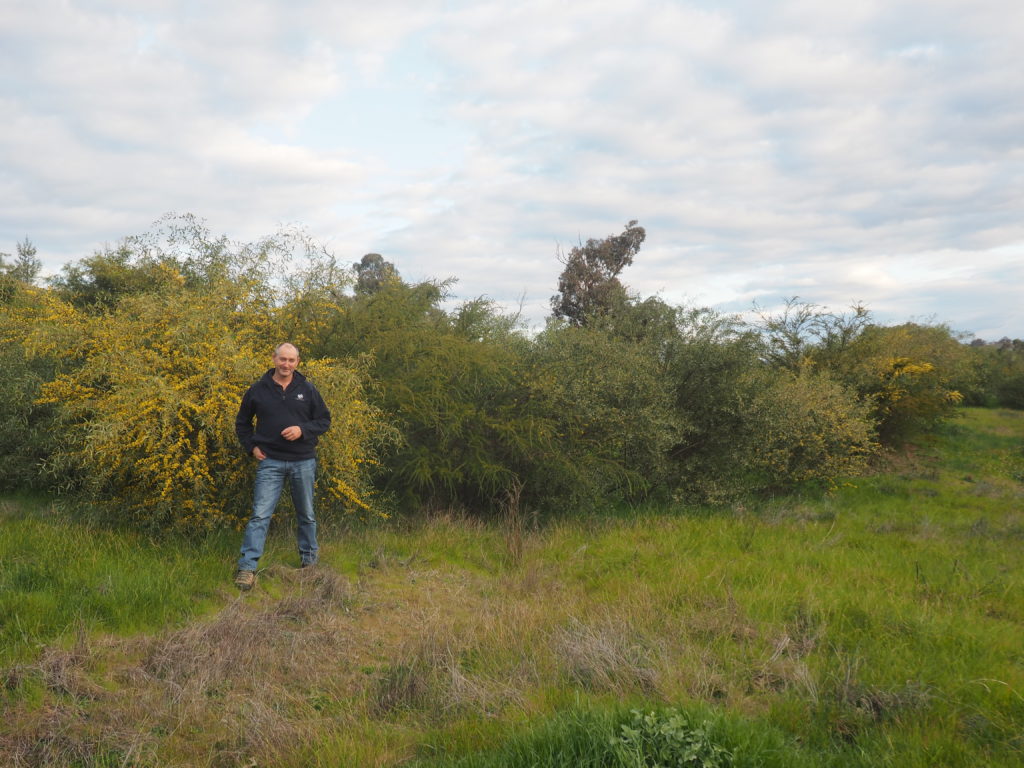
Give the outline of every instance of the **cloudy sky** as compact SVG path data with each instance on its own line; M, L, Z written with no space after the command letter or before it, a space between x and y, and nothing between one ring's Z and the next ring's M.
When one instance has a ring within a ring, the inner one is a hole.
M863 301L882 322L937 321L988 339L1024 335L1024 7L1022 0L724 0L516 0L376 0L371 3L342 0L0 0L0 252L30 237L49 273L127 235L141 234L166 212L195 214L215 232L243 242L298 224L346 262L379 251L409 280L456 277L458 297L488 296L541 323L561 269L556 254L585 239L616 233L637 218L649 237L623 281L641 295L735 312L775 307L791 295L838 310Z

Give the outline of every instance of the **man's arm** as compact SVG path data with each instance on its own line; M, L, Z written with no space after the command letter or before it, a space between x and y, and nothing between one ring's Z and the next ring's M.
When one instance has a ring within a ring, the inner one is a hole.
M317 437L325 432L329 429L331 422L331 414L325 402L319 392L314 386L310 385L311 394L310 413L310 419L304 423L298 425L301 429L304 436L309 437Z
M246 453L252 455L255 446L253 420L255 414L251 387L243 396L235 421L235 430L239 441Z

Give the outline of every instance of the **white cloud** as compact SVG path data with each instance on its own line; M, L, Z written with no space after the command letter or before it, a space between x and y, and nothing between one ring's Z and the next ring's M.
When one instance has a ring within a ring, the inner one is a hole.
M719 4L640 0L578 4L381 0L372 4L262 0L205 4L41 0L0 5L0 110L0 251L28 234L52 265L144 228L166 211L192 211L232 237L253 238L285 222L301 222L349 261L372 249L386 254L410 278L457 276L463 295L488 294L513 304L525 290L530 314L540 319L560 271L555 249L616 232L631 217L648 227L649 241L624 279L639 291L733 308L797 294L819 304L863 300L900 318L925 308L1011 335L1024 335L1024 318L995 275L1014 266L1024 239L1024 110L1017 58L1024 42L1024 6L1010 0L903 0L834 4L795 0L767 5L750 0ZM1003 321L989 319L1001 300Z

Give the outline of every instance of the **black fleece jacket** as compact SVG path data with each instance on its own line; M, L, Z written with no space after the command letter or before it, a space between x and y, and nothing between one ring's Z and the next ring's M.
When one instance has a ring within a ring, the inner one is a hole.
M254 446L258 446L270 458L289 461L315 458L318 437L329 429L331 421L330 412L318 391L300 372L294 370L292 379L286 390L273 380L274 369L270 369L245 392L235 422L236 434L246 453L251 455ZM303 435L297 440L289 441L281 436L281 431L290 426L300 426ZM255 430L252 424L255 417Z

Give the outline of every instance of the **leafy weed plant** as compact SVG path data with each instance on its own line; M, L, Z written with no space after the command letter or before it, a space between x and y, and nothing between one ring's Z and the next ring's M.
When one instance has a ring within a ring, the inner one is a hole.
M724 768L733 764L733 755L729 750L714 741L709 735L707 723L695 724L684 714L672 708L663 712L633 710L631 722L620 726L620 734L611 740L613 752L623 768L658 768L671 766L681 768Z

